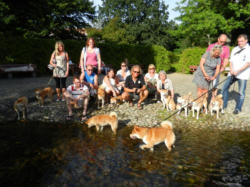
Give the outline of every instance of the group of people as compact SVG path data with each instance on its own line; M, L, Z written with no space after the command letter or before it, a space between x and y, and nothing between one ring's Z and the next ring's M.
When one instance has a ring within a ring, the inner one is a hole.
M250 48L248 44L248 40L247 35L243 34L239 35L238 40L238 46L233 49L230 57L230 48L226 45L227 37L225 34L221 34L218 38L217 42L209 46L200 61L200 65L195 73L193 81L197 86L197 95L198 97L207 93L210 88L214 88L213 97L217 94L217 88L219 81L220 73L224 71L226 66L230 61L230 73L223 87L222 91L224 102L224 108L227 108L228 98L228 91L231 85L236 81L239 83L239 92L240 96L235 109L234 114L237 114L241 111L245 95L246 83L250 76ZM98 82L98 77L102 70L102 67L100 51L95 45L94 38L89 38L86 43L86 46L82 49L79 66L81 70L80 76L73 78L73 84L66 88L66 79L69 74L69 58L68 54L64 49L64 44L60 41L55 43L55 51L51 54L50 64L54 67L53 74L56 84L57 101L66 100L69 113L68 114L67 119L71 119L72 115L72 101L83 104L83 112L82 120L86 120L87 109L90 96L96 96L99 87ZM148 66L148 71L144 77L141 67L138 65L134 65L129 71L127 62L123 61L121 64L121 69L116 72L114 69L110 68L105 75L102 83L102 87L105 91L106 95L110 97L115 97L120 95L122 99L129 102L129 106L133 106L133 101L134 99L138 100L137 105L137 109L142 109L142 102L150 95L151 95L158 99L160 94L163 90L168 90L171 97L174 98L174 91L172 81L167 78L166 72L162 70L157 74L154 63Z
M226 109L228 102L228 95L229 89L232 84L237 81L238 82L239 96L236 106L233 112L235 114L241 112L245 96L247 81L250 77L250 47L248 43L248 39L247 35L243 34L239 35L237 39L238 45L232 51L230 56L230 49L226 44L228 39L226 34L222 34L218 37L218 41L216 43L209 45L205 53L200 60L200 64L195 73L193 81L197 86L197 97L204 95L207 97L207 93L210 87L214 89L212 96L213 98L217 93L218 89L217 88L219 83L220 73L224 71L229 62L230 71L226 80L222 88L223 104L223 108Z

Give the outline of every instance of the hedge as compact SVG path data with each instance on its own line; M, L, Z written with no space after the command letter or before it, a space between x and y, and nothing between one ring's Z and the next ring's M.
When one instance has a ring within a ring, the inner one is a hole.
M55 40L45 39L33 39L11 38L6 38L0 37L0 54L1 64L36 64L39 72L42 74L50 73L47 68L50 58L51 54L54 50ZM161 68L167 71L171 68L171 63L169 58L170 54L164 47L155 45L152 46L134 45L119 44L108 42L96 44L100 49L102 59L105 63L110 65L116 69L120 68L120 63L126 58L128 59L129 63L142 65L146 68L151 63L156 65L158 72ZM78 64L80 56L81 50L85 43L84 41L70 40L64 40L65 50L67 51L72 62Z
M201 57L205 53L206 49L207 48L194 47L192 48L190 48L184 49L180 55L178 63L174 64L173 67L174 67L176 71L184 73L190 73L189 65L199 65Z

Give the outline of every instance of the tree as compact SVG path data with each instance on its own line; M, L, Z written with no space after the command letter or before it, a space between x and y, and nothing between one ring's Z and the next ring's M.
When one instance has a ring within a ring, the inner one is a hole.
M168 30L172 28L172 22L171 25L168 21L168 13L167 8L169 7L159 0L103 0L103 5L100 9L99 16L103 18L104 26L108 24L112 20L113 22L115 18L119 18L119 23L116 24L119 25L125 30L124 36L125 35L129 36L126 38L135 38L129 42L140 44L155 44L162 45L168 48L172 47L172 41Z
M56 38L71 38L78 33L77 32L76 29L81 28L88 26L90 21L94 19L95 9L94 11L93 3L88 0L25 0L21 1L9 0L5 0L6 4L9 8L11 14L15 15L15 21L10 24L6 24L6 29L13 32L10 34L21 35L27 37L48 37L52 34Z
M217 38L220 33L225 33L232 36L235 31L240 30L248 31L250 16L250 5L249 0L224 0L220 1L216 0L183 0L177 4L179 6L175 9L181 14L178 18L181 22L177 30L173 32L175 36L181 38L179 45L184 47L193 46L198 46L196 45L204 46L208 45L213 39ZM248 19L248 23L246 22Z

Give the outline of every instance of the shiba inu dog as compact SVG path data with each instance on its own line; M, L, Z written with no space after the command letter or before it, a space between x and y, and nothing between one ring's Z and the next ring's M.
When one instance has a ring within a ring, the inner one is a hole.
M123 99L121 95L120 96L112 97L111 96L110 103L111 104L113 105L120 104L123 102Z
M201 97L196 100L197 101L192 102L192 107L193 117L195 117L195 110L197 113L196 119L199 119L199 115L200 111L202 108L203 107L204 107L205 113L206 115L207 113L207 100L206 95L205 95Z
M176 109L179 110L178 113L179 115L182 109L183 107L185 112L185 117L187 117L188 116L189 102L190 104L193 99L191 93L190 91L188 94L177 98L177 102Z
M167 98L167 110L169 111L177 109L176 108L176 103L175 103L173 98L169 95Z
M107 115L105 114L101 115L97 115L90 118L85 122L88 126L89 128L93 126L95 126L97 131L102 131L104 126L109 125L110 125L112 130L115 135L118 127L118 118L116 113L115 112L111 112L111 113Z
M161 90L160 94L161 100L163 104L163 109L168 108L168 90Z
M223 108L223 100L222 96L223 98L222 94L220 94L218 95L213 98L212 99L209 105L209 110L211 113L212 116L214 111L215 111L217 116L217 120L219 117L219 111L221 110L222 113L224 113Z
M24 96L19 98L14 102L14 106L13 107L17 114L17 118L18 120L22 119L20 118L20 114L22 111L23 119L26 120L27 118L27 112L28 98Z
M105 90L103 86L104 85L100 85L98 88L97 95L97 107L99 110L100 106L100 102L101 104L101 108L105 107L104 106L105 100Z
M43 89L36 89L35 91L36 97L40 106L43 106L44 105L44 101L46 97L49 97L52 103L54 91L53 88L49 87L47 87Z
M149 128L145 127L134 126L134 127L131 134L130 133L130 138L134 139L139 138L137 139L142 139L145 144L140 146L141 149L148 148L152 151L154 150L153 147L158 144L164 142L169 151L171 151L173 144L174 146L175 139L175 135L173 131L172 123L169 121L163 121L160 127Z

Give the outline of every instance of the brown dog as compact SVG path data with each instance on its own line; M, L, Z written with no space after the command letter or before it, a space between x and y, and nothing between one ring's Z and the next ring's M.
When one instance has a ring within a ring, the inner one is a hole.
M20 113L21 111L23 115L23 119L26 120L27 118L27 112L28 98L24 96L19 98L14 102L14 106L13 107L17 114L18 120L20 120Z
M109 125L110 125L112 130L115 135L118 127L118 121L117 114L114 112L112 112L108 115L97 115L92 117L85 122L88 126L89 128L93 126L96 126L96 130L99 131L99 130L102 131L104 126Z
M46 97L49 97L52 103L53 98L53 94L54 92L53 88L49 87L42 89L36 89L35 91L36 97L40 106L43 106L44 105L44 101Z
M174 146L175 139L175 135L173 131L172 124L170 121L164 121L161 123L161 127L150 128L135 126L130 135L130 136L132 139L139 138L137 139L142 139L145 144L140 146L141 149L148 148L152 151L153 151L153 146L165 141L165 144L169 151L171 151L173 144Z
M121 104L123 101L123 99L121 95L120 96L112 97L111 96L110 103L111 104L116 105L117 104Z
M105 90L102 85L98 87L97 96L97 107L99 110L100 104L101 101L101 108L105 107L104 106L105 100Z
M222 113L224 113L223 108L223 101L222 96L223 98L222 94L220 94L218 95L213 98L212 99L209 105L209 109L211 113L211 115L213 115L213 111L215 111L217 115L217 120L219 117L219 111L221 110Z
M206 115L207 113L207 98L205 94L204 96L202 96L192 103L192 107L193 117L195 117L195 110L197 113L196 119L199 119L199 114L201 109L204 107L205 113Z

